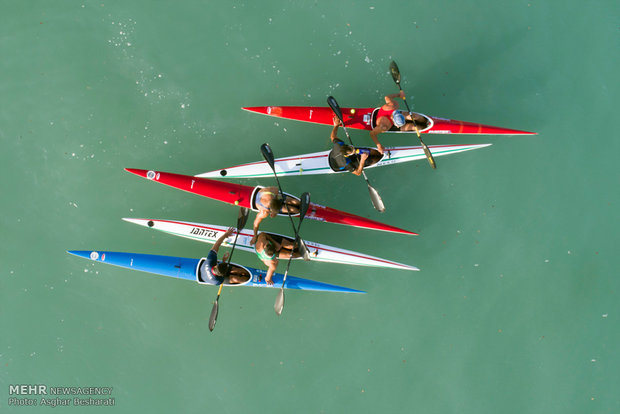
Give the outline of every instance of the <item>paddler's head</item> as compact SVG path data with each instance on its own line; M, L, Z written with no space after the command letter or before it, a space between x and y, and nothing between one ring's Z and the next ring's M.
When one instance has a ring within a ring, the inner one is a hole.
M282 199L280 195L280 193L272 198L269 204L269 207L270 217L275 217L280 213L282 206Z
M264 247L264 251L267 256L271 256L270 257L275 255L276 251L274 244L269 240L268 240Z
M356 150L355 147L346 144L342 146L343 154L344 152L345 157L348 157L355 154Z
M394 110L391 117L393 122L395 126L400 128L401 127L405 125L406 121L404 116L400 110Z
M212 268L212 273L217 276L219 277L223 277L226 275L227 267L227 263L221 262L214 266Z

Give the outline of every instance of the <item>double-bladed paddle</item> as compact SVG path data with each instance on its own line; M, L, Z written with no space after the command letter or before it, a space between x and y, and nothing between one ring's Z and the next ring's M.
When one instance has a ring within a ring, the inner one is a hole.
M239 211L236 234L232 248L228 260L225 277L229 275L231 266L230 264L236 245L239 233L242 230L246 223L249 215L249 208L242 207ZM209 324L209 330L212 332L215 326L219 311L219 299L222 291L223 283L219 287L217 296L215 301L210 315Z
M409 107L408 103L404 95L402 98L412 119L415 130L418 137L422 146L427 159L431 167L434 169L436 168L436 164L434 159L429 149L423 141L420 134L419 130L415 122L415 119L413 114ZM399 88L402 93L402 88L400 84L400 74L399 69L395 61L390 62L390 72L394 81Z
M363 177L367 184L373 206L380 212L384 212L385 208L384 204L380 196L373 186L372 187L363 169L362 171ZM341 123L347 137L352 146L354 146L352 142L351 138L345 126L344 121L341 110L337 102L334 97L330 96L327 98L327 102L332 110L339 119Z
M295 236L295 246L298 247L304 258L306 261L308 256L307 249L304 242L299 236L299 229L309 207L310 201L310 193L304 192L301 196L299 219L299 224L296 228L287 205L287 212L292 225ZM286 196L283 191L278 178L275 168L275 158L271 148L267 143L261 144L261 152L264 158L272 169L277 182L280 193L283 199L283 204L286 204ZM284 288L288 272L292 258L292 252L291 252L280 290L276 298L274 309L277 315L281 315L284 305Z
M308 208L310 201L310 193L304 192L301 197L299 224L295 232L295 246L298 246L304 256L304 258L307 257L307 249L303 241L299 236L299 230ZM274 304L274 309L277 315L281 315L284 305L284 288L288 272L293 255L291 251L283 279L282 285L279 291Z

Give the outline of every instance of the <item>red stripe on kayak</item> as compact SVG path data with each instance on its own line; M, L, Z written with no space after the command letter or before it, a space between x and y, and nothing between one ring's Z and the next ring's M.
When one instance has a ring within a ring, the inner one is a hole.
M279 162L299 160L304 159L302 160L317 158L324 158L328 156L328 154L322 154L324 155L320 155L309 157L303 157L295 156L287 158L276 159L275 162ZM267 161L259 161L255 162L244 164L237 165L233 167L228 168L224 168L227 169L237 168L239 167L248 166L267 163L265 162Z

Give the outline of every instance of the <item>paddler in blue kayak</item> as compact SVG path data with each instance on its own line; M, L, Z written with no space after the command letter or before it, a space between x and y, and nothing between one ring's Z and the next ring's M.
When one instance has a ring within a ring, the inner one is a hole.
M385 104L379 108L376 117L376 126L371 130L370 134L371 138L376 145L379 152L382 154L384 153L384 148L377 138L379 134L390 130L394 127L402 131L411 131L415 130L415 126L413 122L417 123L419 128L425 124L426 120L417 114L413 114L413 120L410 114L404 115L399 109L399 104L393 98L405 98L406 94L402 90L398 93L392 94L385 96Z
M227 260L229 256L228 252L224 254L222 261L218 262L217 255L219 248L225 239L232 235L235 229L231 227L221 236L218 239L201 265L199 275L202 282L205 283L215 285L220 285L226 281L227 266L228 268ZM249 278L248 274L244 269L231 264L227 283L232 284L237 284L246 282Z
M338 129L341 123L338 117L334 115L333 120L334 126L331 133L330 138L333 144L333 148L328 157L330 168L335 171L348 171L358 176L361 175L364 167L369 165L373 165L381 159L381 154L377 151L366 148L357 148L346 144L341 140L337 136Z
M265 280L268 285L273 285L272 276L276 270L280 259L288 259L292 256L293 258L301 256L299 249L295 249L295 245L294 241L279 235L272 234L261 232L258 236L254 245L255 251L258 257L268 268L267 274Z
M287 212L293 215L299 213L300 204L300 200L286 195L286 203L283 203L282 198L277 187L265 187L256 193L255 200L256 207L259 211L253 224L254 235L249 244L255 245L257 239L259 226L263 219L270 217L275 217L279 214L287 214Z

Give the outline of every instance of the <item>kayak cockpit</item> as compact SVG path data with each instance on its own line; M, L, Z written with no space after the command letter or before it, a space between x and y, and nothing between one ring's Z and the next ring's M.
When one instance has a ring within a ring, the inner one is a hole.
M332 156L332 152L330 152L327 158L330 169L335 172L348 172L353 171L357 168L359 161L359 155L354 155L351 157L355 157L350 164L347 164L348 168L341 169L333 158ZM364 169L377 163L383 159L385 154L381 154L377 149L368 147L354 147L357 149L361 148L370 150L370 156L365 160L364 165Z
M433 122L432 118L420 113L413 112L413 114L416 124L420 133L428 130L433 127ZM375 108L372 113L371 117L371 121L370 125L373 130L377 126L377 115L380 108ZM403 131L399 128L393 125L387 132L412 132L410 131ZM409 124L414 122L408 119L405 121ZM404 116L408 113L403 112Z
M252 275L250 271L246 268L240 265L231 262L231 273L234 273L237 278L248 279L243 282L239 283L230 283L230 276L225 277L223 284L229 286L239 286L248 284L252 280ZM201 258L197 264L196 273L196 281L200 284L212 285L212 283L207 282L203 280L202 275L202 271L203 265L207 258Z
M250 201L250 206L251 210L257 212L259 211L257 203L257 197L259 196L259 192L266 187L262 186L256 186L253 190L251 194ZM284 193L285 197L289 197L299 202L298 207L301 203L301 199L288 193ZM282 210L277 214L280 216L288 216L288 212ZM299 212L295 213L291 213L291 217L295 217L299 216Z

